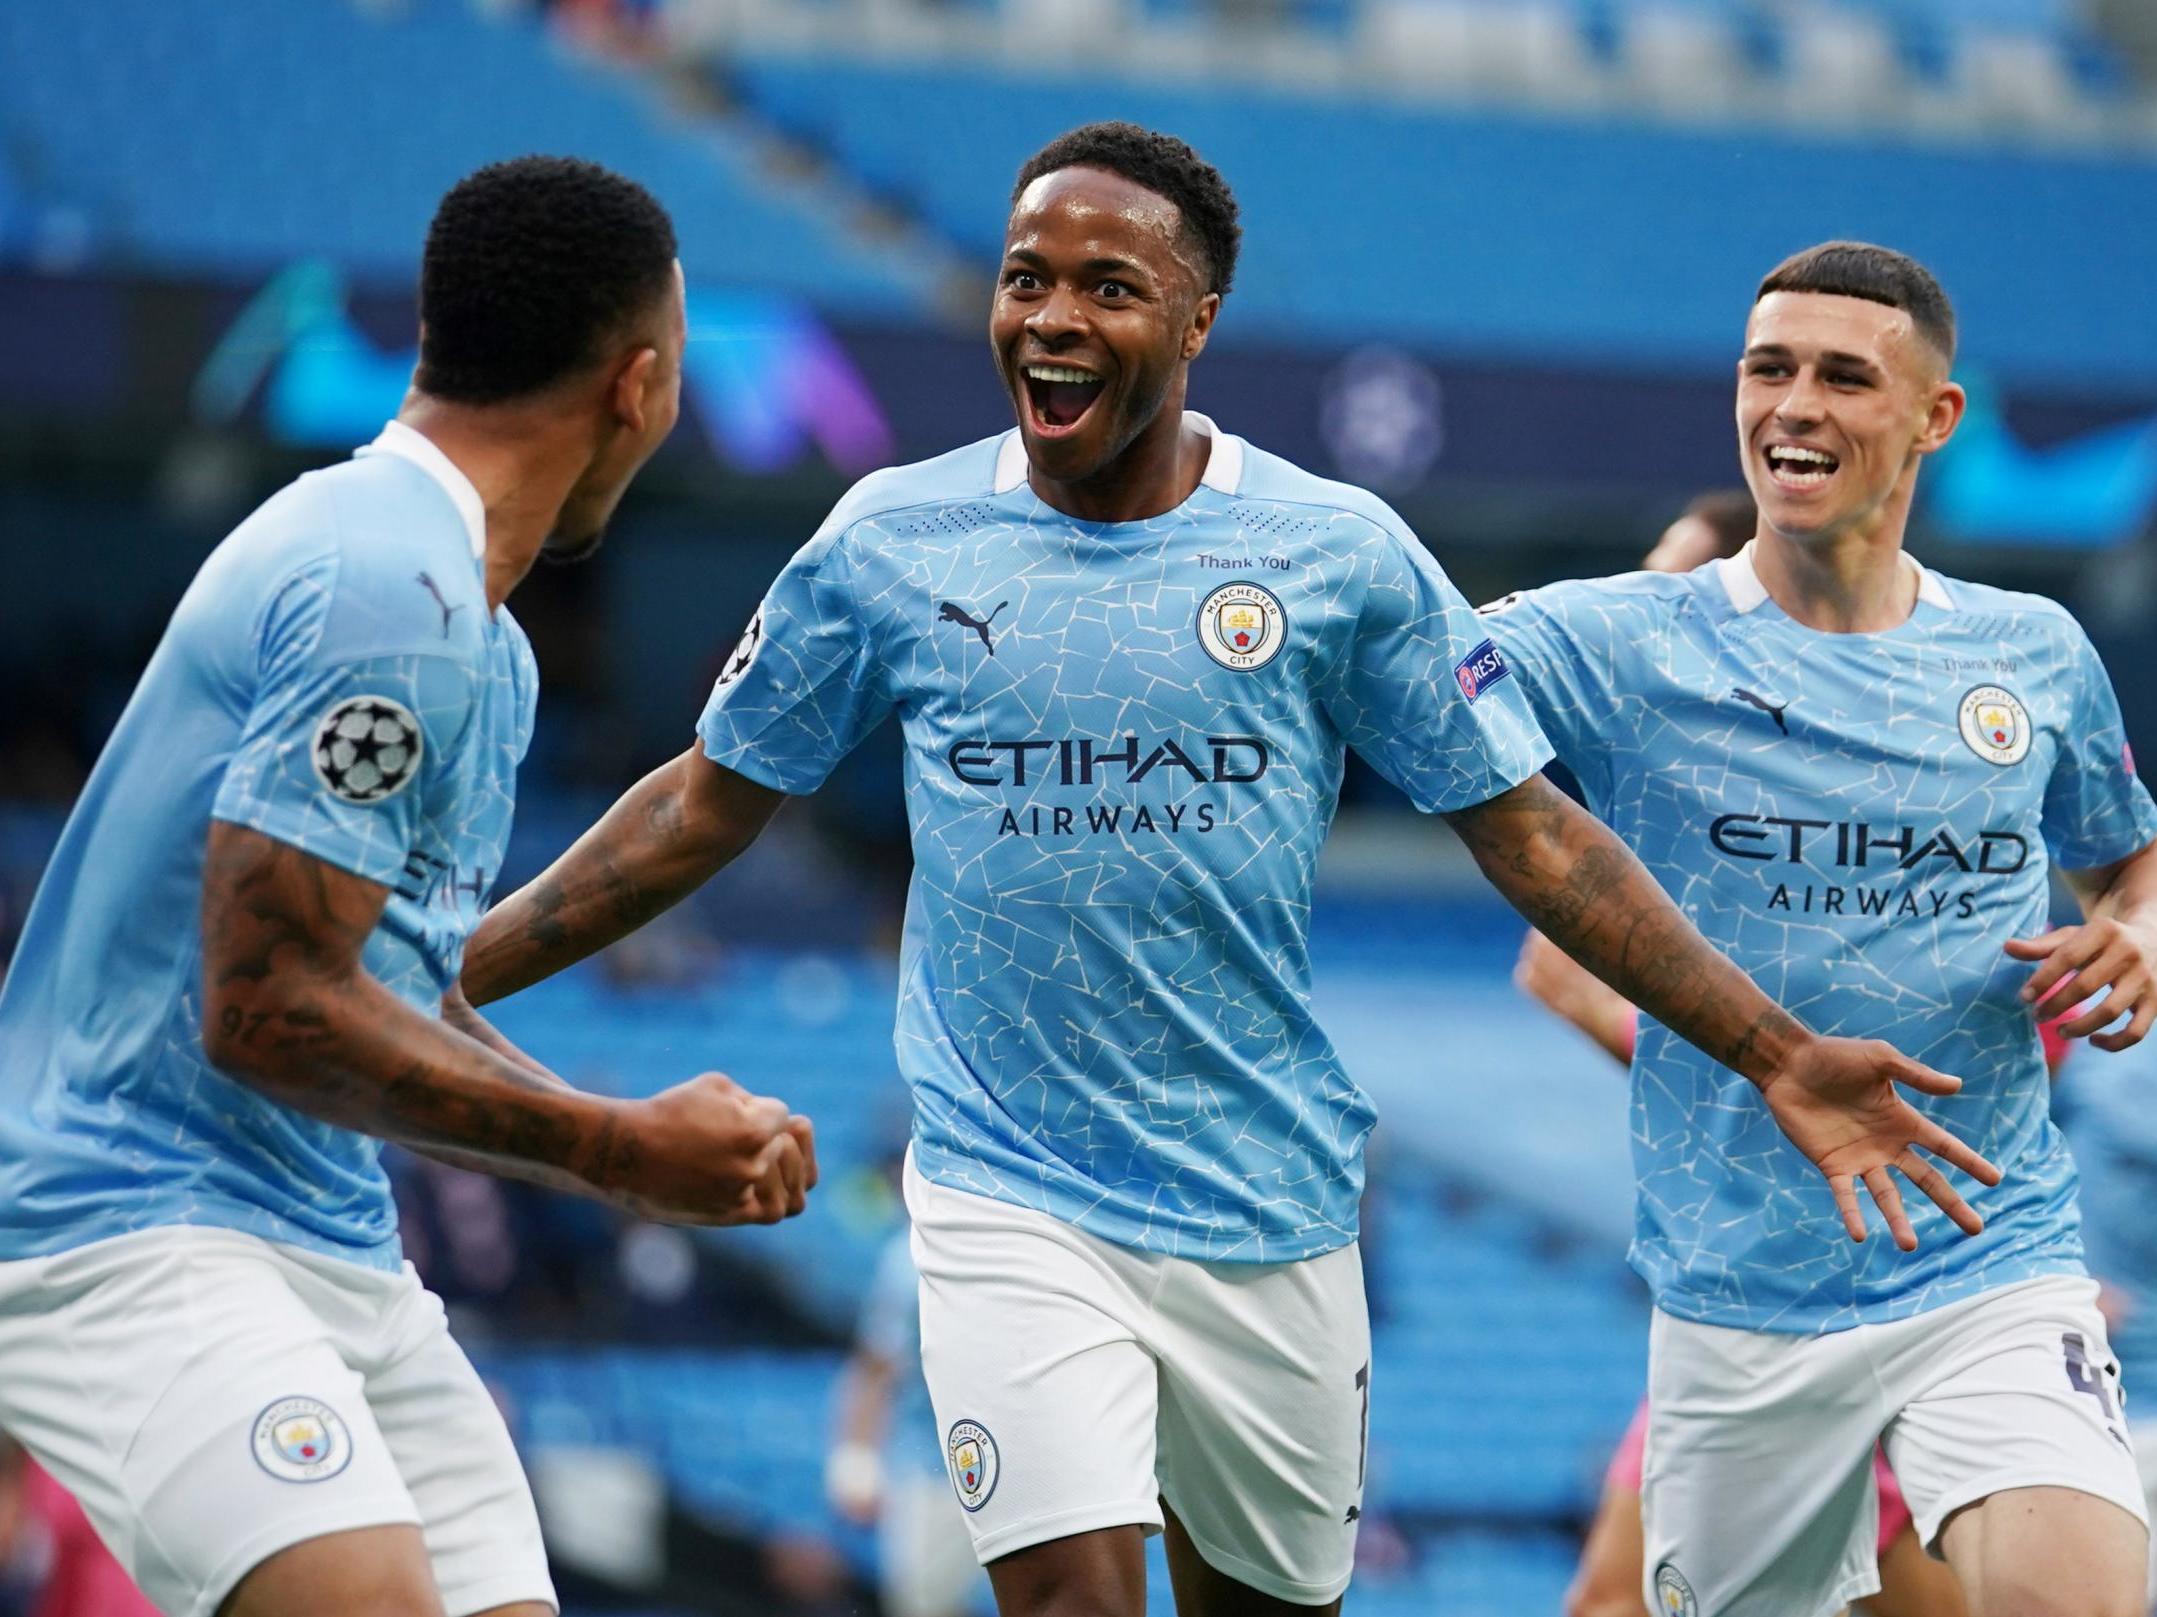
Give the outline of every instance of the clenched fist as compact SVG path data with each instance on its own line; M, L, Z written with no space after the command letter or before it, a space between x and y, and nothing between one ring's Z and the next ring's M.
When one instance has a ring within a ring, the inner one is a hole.
M706 1073L644 1100L620 1104L613 1122L613 1136L592 1181L608 1200L639 1216L665 1222L708 1226L776 1222L800 1213L818 1179L812 1126L775 1098L752 1095L722 1073Z

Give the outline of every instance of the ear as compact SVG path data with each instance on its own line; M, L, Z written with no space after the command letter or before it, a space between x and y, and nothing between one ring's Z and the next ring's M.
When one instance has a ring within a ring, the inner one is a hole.
M660 362L659 352L653 347L640 347L620 364L608 393L608 405L619 423L634 433L644 432L647 423L648 399Z
M1916 453L1928 456L1946 445L1963 419L1967 406L1967 394L1962 386L1950 380L1940 383L1933 393L1923 428L1914 446Z
M1194 309L1182 343L1181 358L1186 361L1195 360L1203 350L1221 303L1220 293L1207 292L1198 301Z

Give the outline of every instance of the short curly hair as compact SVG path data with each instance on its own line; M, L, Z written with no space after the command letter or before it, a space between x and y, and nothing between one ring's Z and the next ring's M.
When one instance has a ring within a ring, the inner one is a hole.
M491 164L460 180L444 197L427 232L420 284L421 348L416 387L438 399L477 405L497 403L535 394L603 357L607 342L624 334L671 285L678 243L667 211L642 186L598 165L574 158L532 155Z
M1182 139L1123 121L1106 121L1086 125L1060 135L1022 165L1010 198L1014 206L1027 187L1043 175L1072 167L1092 167L1115 173L1177 205L1187 234L1203 251L1209 272L1208 291L1226 295L1232 283L1241 240L1238 204L1221 174Z

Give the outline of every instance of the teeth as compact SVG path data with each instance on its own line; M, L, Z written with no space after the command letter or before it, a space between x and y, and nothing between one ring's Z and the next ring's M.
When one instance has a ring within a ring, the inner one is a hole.
M1834 457L1822 451L1798 446L1775 446L1768 451L1771 457L1787 460L1806 462L1832 468L1836 463Z
M1045 382L1082 384L1099 382L1100 378L1095 373L1069 367L1046 365L1029 365L1024 367L1024 374L1032 379Z

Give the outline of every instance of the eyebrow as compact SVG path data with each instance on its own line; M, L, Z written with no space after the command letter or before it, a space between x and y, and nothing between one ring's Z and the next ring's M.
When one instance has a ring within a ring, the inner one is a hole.
M1829 350L1818 356L1822 363L1876 372L1880 369L1875 362L1865 356L1838 350ZM1762 358L1794 358L1794 351L1784 344L1757 344L1746 348L1743 357L1747 359Z
M1144 275L1148 273L1144 266L1132 261L1116 257L1097 257L1085 261L1081 267L1085 272L1097 274L1131 274ZM1007 261L1014 260L1032 267L1046 268L1049 260L1043 255L1028 248L1012 248L1005 254Z

